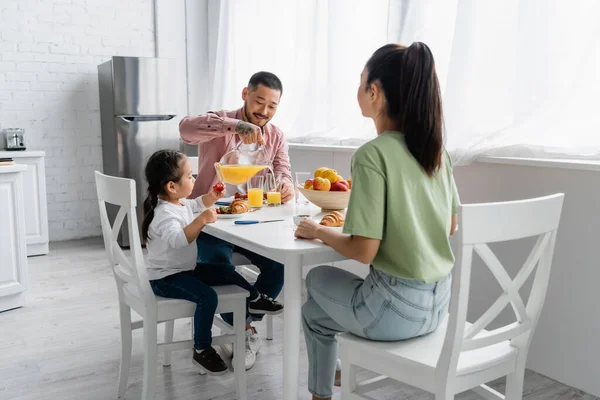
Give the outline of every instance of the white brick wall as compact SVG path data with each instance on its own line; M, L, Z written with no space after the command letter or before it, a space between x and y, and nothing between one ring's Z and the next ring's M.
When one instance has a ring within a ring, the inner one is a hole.
M100 226L92 171L102 169L102 162L97 74L97 66L114 55L129 56L154 56L153 0L0 0L0 128L21 127L26 130L28 149L46 150L46 165L50 239L54 241L100 235Z

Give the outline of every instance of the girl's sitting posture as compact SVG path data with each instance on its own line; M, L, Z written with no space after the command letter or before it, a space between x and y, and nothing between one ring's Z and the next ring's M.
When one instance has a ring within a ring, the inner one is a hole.
M197 304L194 319L194 347L193 364L212 375L220 375L227 372L227 366L211 345L212 341L211 329L218 301L216 293L210 285L235 284L247 290L250 294L248 298L252 309L261 313L276 314L282 312L283 306L277 302L262 295L248 282L234 270L226 274L215 275L208 272L216 268L203 268L204 264L196 264L197 254L196 239L206 224L216 222L216 209L210 208L224 193L213 190L193 200L186 199L191 193L194 185L191 164L183 153L172 150L160 150L153 154L146 165L145 174L149 185L147 198L144 204L144 218L142 226L142 236L146 240L148 273L152 290L157 296L189 300ZM195 218L195 213L201 213Z

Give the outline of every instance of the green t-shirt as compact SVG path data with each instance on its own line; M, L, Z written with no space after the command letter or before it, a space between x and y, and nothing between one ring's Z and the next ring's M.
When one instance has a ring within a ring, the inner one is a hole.
M413 279L429 283L438 281L449 274L454 264L454 259L449 240L452 215L456 214L459 202L458 194L452 172L452 165L449 155L444 151L442 166L433 176L429 177L408 150L403 135L398 132L385 132L378 137L360 147L353 156L351 166L352 190L343 230L347 234L382 240L378 252L372 263L373 267L399 278Z

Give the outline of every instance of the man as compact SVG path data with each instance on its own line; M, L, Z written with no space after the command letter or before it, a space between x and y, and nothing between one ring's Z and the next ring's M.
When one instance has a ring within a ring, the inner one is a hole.
M208 192L218 180L214 166L223 156L242 141L241 149L253 150L264 144L264 159L252 161L272 164L274 173L282 175L282 199L284 203L293 198L294 194L288 152L288 146L280 129L269 122L276 113L282 93L282 84L278 77L268 72L256 72L250 79L248 85L242 92L243 105L239 110L211 112L203 115L185 117L180 124L180 132L182 140L189 144L199 145L199 156L198 175L191 197L196 197ZM270 300L276 298L283 286L283 265L274 261L235 246L205 233L201 233L197 240L198 254L198 263L220 264L219 268L235 269L232 263L232 252L237 252L249 259L251 263L259 268L260 273L255 284L256 289ZM247 314L245 363L247 369L252 368L261 345L261 340L251 322L262 319L263 315ZM246 187L234 186L226 184L226 196L231 196L237 191L244 191ZM232 314L222 314L223 319L232 325ZM225 353L232 354L231 346L222 346Z

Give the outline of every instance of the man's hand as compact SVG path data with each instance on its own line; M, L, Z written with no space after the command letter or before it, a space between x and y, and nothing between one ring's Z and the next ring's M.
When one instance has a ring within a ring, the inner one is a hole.
M236 131L244 144L250 144L257 143L261 145L265 144L262 134L261 128L251 123L243 121L239 121L236 127Z
M294 188L292 184L286 181L281 184L281 191L282 201L283 203L287 203L289 201L294 198L295 194Z

